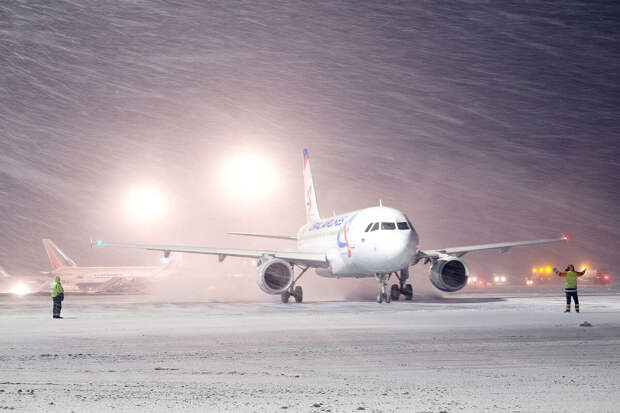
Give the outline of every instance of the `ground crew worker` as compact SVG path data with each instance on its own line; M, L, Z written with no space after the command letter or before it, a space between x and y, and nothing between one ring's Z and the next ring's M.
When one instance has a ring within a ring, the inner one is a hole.
M56 275L53 282L51 284L51 295L53 302L53 318L63 319L60 315L62 306L62 302L64 299L64 290L60 281L60 276Z
M571 296L575 304L575 309L578 314L579 312L579 301L577 291L577 279L585 274L586 270L585 268L580 272L575 271L574 265L569 265L565 270L565 272L561 272L554 268L554 272L559 276L565 278L566 309L564 313L569 313L571 308Z

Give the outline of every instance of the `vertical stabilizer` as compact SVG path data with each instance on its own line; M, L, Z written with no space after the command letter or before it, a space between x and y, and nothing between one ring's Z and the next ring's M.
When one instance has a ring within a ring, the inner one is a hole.
M3 278L10 278L10 275L6 272L2 266L0 266L0 277Z
M320 217L317 202L316 194L310 167L309 154L308 150L304 148L303 153L304 164L303 171L305 194L306 210L307 222L309 223L314 222L320 220Z
M50 239L42 239L43 244L49 258L52 269L55 270L61 267L77 267L76 263L59 249Z

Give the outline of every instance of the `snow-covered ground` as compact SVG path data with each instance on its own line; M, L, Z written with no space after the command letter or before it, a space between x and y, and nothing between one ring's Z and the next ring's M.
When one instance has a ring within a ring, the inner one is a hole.
M49 300L44 297L0 297L0 408L21 411L301 411L305 412L376 411L453 412L457 411L562 412L616 412L620 403L620 295L582 296L582 314L564 314L562 295L506 296L499 298L482 294L470 294L451 299L425 299L381 305L371 302L324 302L299 305L214 303L150 302L145 297L66 297L62 320L52 320ZM579 327L586 320L593 327Z

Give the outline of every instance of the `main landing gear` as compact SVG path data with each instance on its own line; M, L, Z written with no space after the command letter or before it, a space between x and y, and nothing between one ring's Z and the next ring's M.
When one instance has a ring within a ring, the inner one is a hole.
M291 284L288 290L281 293L281 299L282 303L288 303L291 296L295 298L295 302L300 303L303 301L303 290L301 286L295 286L296 283L306 271L310 268L309 266L303 267L299 266L302 270L298 276L294 280ZM293 267L294 269L294 264Z
M409 283L405 284L409 277L408 267L400 271L400 276L397 272L395 274L400 284L393 284L390 291L392 300L398 300L401 294L405 296L405 300L409 301L412 300L413 292L413 286Z
M392 274L376 274L375 276L379 282L379 291L377 295L377 302L380 303L384 302L389 303L393 300L399 300L401 293L407 301L411 300L413 295L413 288L411 284L406 282L409 278L408 267L400 271L400 275L396 272L394 273L399 281L399 284L393 284L388 295L387 293L387 283Z

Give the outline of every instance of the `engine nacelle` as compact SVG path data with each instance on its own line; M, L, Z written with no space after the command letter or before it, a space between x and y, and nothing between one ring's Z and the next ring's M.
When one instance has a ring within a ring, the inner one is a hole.
M279 294L287 290L291 285L294 279L294 273L293 269L289 263L281 259L273 258L262 263L257 270L257 282L260 289L265 293L274 295Z
M455 257L450 256L446 256L439 259L435 260L432 265L430 273L430 279L433 285L441 291L450 292L454 292L460 290L467 284L469 273L468 268L463 261Z

